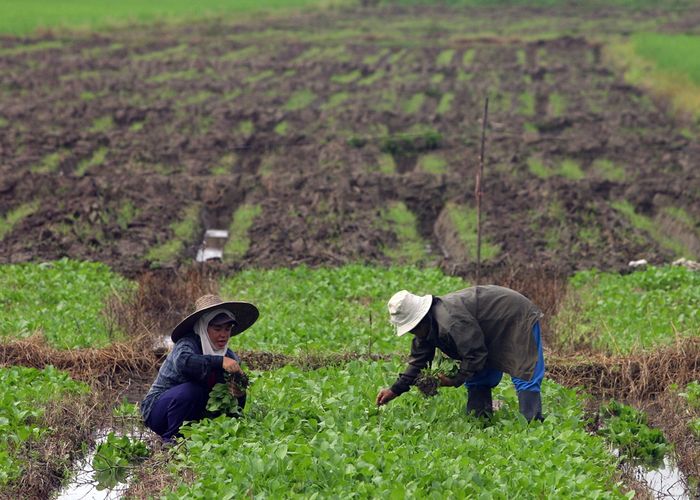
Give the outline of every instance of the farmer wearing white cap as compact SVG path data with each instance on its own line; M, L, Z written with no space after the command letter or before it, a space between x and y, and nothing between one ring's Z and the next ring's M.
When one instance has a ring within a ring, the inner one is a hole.
M205 295L196 300L194 312L181 321L170 334L175 346L160 368L158 375L140 406L145 424L167 442L172 442L184 421L199 420L205 416L209 393L215 384L224 382L224 372L243 374L238 355L228 348L229 339L250 327L258 318L258 310L254 305L244 302L224 301L216 295ZM246 400L246 392L232 393L242 410Z
M530 300L514 290L494 285L469 287L440 297L429 295L419 296L403 290L393 295L388 303L390 319L399 337L410 331L414 336L407 368L390 388L381 389L376 399L377 405L384 405L411 388L423 368L431 364L437 347L448 356L460 362L457 375L453 379L440 374L440 385L448 387L466 386L468 391L467 412L480 416L490 416L493 410L491 391L500 381L504 372L510 374L518 395L520 411L528 421L542 418L540 389L544 374L544 362L539 321L543 314Z

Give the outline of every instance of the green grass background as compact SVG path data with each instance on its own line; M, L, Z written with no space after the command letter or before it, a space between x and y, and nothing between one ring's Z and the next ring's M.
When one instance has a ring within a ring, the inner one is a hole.
M17 35L30 33L38 29L47 28L98 29L114 25L160 21L182 21L224 14L228 14L232 17L268 11L336 5L344 2L340 0L199 0L195 2L186 0L122 0L109 2L104 0L3 0L0 10L0 32Z

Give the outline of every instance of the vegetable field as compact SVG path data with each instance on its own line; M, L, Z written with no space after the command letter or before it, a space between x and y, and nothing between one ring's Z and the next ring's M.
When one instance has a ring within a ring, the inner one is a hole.
M85 0L66 2L60 9L42 0L10 2L12 14L0 18L0 398L0 498L52 498L71 485L75 465L90 456L96 489L119 487L128 497L203 498L694 498L700 479L700 174L700 68L694 55L700 45L700 8L696 2L628 0L606 2L510 1L289 0L122 3L109 9ZM526 423L509 379L494 392L496 411L490 421L465 415L466 389L441 387L433 398L413 390L384 408L375 406L376 391L391 384L404 365L412 336L394 336L385 303L398 289L440 295L478 283L513 287L541 308L547 370L543 390L544 422ZM257 304L261 320L228 344L241 356L250 380L248 403L240 419L223 416L186 425L183 438L169 448L143 427L135 405L143 398L168 350L165 338L205 292ZM197 261L209 229L229 232L219 260ZM655 488L642 475L669 464L679 473L678 485ZM482 199L477 208L475 175L480 163L482 127L484 132Z

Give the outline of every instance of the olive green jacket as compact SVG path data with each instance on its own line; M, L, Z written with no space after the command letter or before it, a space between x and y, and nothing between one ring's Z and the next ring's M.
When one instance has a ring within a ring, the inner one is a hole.
M449 357L460 361L459 371L454 379L457 384L463 383L485 367L493 368L524 380L530 380L533 375L538 355L536 343L532 331L533 326L542 316L541 311L528 299L516 291L495 285L487 285L468 288L439 297L434 297L430 312L433 318L431 332L424 338L414 337L407 367L390 389L398 395L409 390L422 370L431 363L437 347Z

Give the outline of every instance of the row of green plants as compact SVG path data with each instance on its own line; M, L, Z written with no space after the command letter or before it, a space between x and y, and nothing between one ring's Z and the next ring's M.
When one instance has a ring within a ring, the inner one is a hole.
M42 442L53 431L42 420L47 404L71 394L85 393L90 389L84 384L73 380L64 372L50 366L42 370L18 366L0 369L0 442L0 487L18 479L27 463L26 451L28 442L36 443L39 447Z
M608 273L592 270L578 272L570 280L571 289L555 321L555 328L562 343L573 347L590 347L612 353L628 353L670 344L683 337L696 336L700 329L700 273L681 266L651 266L628 274Z
M431 268L421 269L409 266L381 267L353 264L335 268L309 268L304 266L268 270L248 269L222 281L221 290L222 296L253 302L260 309L260 319L252 328L232 341L234 349L261 350L285 353L332 352L384 353L408 350L410 340L396 338L389 323L386 302L396 292L404 288L420 295L427 294L440 295L469 286L461 278L446 276L439 269Z
M118 330L112 318L104 313L109 298L127 296L134 288L134 284L113 272L105 264L62 259L53 262L0 265L0 337L21 338L40 332L50 345L60 348L102 347L115 340L123 337L123 333Z
M166 498L233 498L239 496L258 498L315 498L324 497L375 498L496 498L531 497L624 498L616 473L616 461L602 439L587 433L581 398L576 392L546 381L544 387L545 422L529 425L519 413L515 393L511 385L501 384L494 395L503 404L489 423L465 415L465 388L442 388L436 397L428 399L413 390L385 407L376 408L374 400L378 388L390 382L402 366L397 362L353 362L346 365L305 372L292 367L257 375L249 388L250 402L242 418L216 417L184 427L185 441L178 447L171 465L172 477L194 477L194 481L178 481Z

